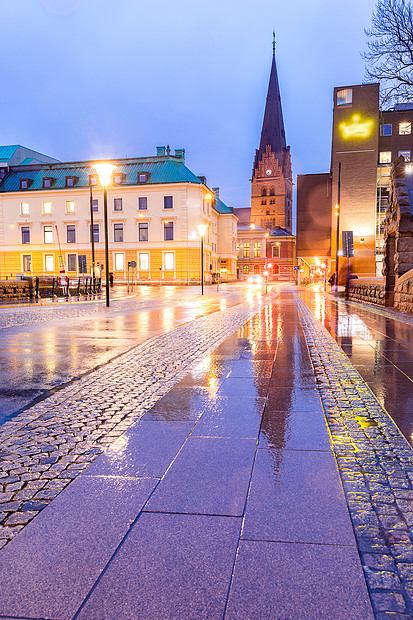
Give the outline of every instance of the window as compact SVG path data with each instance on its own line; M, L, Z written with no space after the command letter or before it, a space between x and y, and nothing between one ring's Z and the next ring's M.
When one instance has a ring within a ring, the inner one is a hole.
M352 89L342 89L337 91L337 106L346 105L351 105L352 103Z
M31 180L29 179L21 179L20 182L20 189L28 189L31 183Z
M379 159L379 163L382 164L386 164L391 163L391 151L388 151L384 152L380 152Z
M261 200L261 204L264 205L268 204L267 203L266 199L262 199L264 200Z
M76 272L77 270L77 255L75 254L68 254L67 257L67 267L68 271L72 272Z
M30 213L29 203L21 203L20 207L20 211L21 215L29 215Z
M164 196L164 209L172 209L173 207L173 196Z
M50 188L54 185L55 179L56 178L48 177L44 177L43 180L43 188Z
M95 243L98 243L99 241L99 224L93 224L93 239ZM92 228L90 225L90 235L91 239L90 239L92 242Z
M255 242L254 245L254 256L255 258L259 258L261 253L261 245L259 242Z
M52 254L48 254L50 255L45 255L45 271L48 272L54 272L54 255Z
M114 258L116 259L114 260L115 266L115 271L124 271L124 263L125 265L124 257L124 253L115 253Z
M174 252L165 252L164 255L164 267L165 271L173 271L174 269Z
M270 215L270 209L266 209L266 214L267 216Z
M138 202L138 209L141 210L147 210L147 197L139 197Z
M22 244L29 244L30 242L30 227L26 226L25 226L21 228Z
M75 211L75 205L74 201L66 201L66 213L74 213Z
M43 202L43 214L51 214L52 212L52 203L50 202Z
M89 175L89 184L90 186L94 186L97 185L97 175L93 174Z
M146 222L141 222L143 223L139 223L139 241L148 241L148 223Z
M75 177L71 176L67 176L66 179L66 187L73 187L75 183Z
M143 183L147 181L149 177L149 174L146 172L140 172L142 173L138 173L138 181L139 183Z
M404 135L411 134L411 122L405 121L407 122L403 122L399 123L399 135Z
M238 259L240 255L240 246L239 242L237 242L236 247L236 255Z
M114 183L117 184L121 184L123 182L124 176L122 173L119 173L114 175Z
M274 196L275 194L274 188L271 188L270 191L270 196Z
M93 212L97 212L98 210L98 199L92 199L92 210Z
M245 242L244 245L244 253L243 251L244 258L249 258L250 254L250 244L249 242Z
M139 270L142 271L148 271L149 269L149 254L147 253L139 253Z
M262 188L261 195L263 196L267 196L267 193L266 188Z
M114 242L123 242L123 224L121 223L117 223L119 224L114 224Z
M392 134L392 124L384 124L380 125L380 136L391 136Z
M123 210L122 199L120 198L115 198L114 201L114 211L121 211Z
M31 266L32 259L31 255L23 255L23 272L30 272L32 271Z
M248 265L244 265L243 268L243 272L244 274L248 274L249 272L249 267Z
M407 150L403 151L399 151L398 154L399 156L403 156L406 162L410 162L411 156L411 152L410 150Z
M75 243L76 241L76 229L75 225L67 225L67 230L66 228L67 234L67 243Z
M50 225L46 225L48 226L44 226L43 230L44 234L44 243L53 243L53 227Z
M272 248L272 257L275 258L279 258L280 256L280 246L278 245L273 245Z
M164 225L164 240L167 241L173 241L174 236L173 223L174 222L165 222Z

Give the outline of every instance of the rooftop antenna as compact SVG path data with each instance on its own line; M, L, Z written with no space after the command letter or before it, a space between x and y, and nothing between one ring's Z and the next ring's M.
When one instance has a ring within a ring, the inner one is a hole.
M275 28L273 31L273 56L275 57L276 41Z

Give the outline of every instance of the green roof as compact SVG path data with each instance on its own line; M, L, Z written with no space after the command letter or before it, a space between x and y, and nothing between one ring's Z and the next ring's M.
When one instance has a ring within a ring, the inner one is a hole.
M171 183L192 183L201 184L200 179L187 168L181 158L173 156L155 157L116 160L112 160L117 166L116 173L123 173L125 176L121 186L129 186ZM89 175L97 173L92 167L92 162L75 162L73 163L43 164L13 167L4 178L0 185L0 192L9 192L20 191L20 179L28 179L32 181L27 191L43 190L43 179L50 176L54 179L51 190L66 189L66 177L71 176L77 178L73 187L89 187ZM138 183L138 173L148 172L148 180L143 183Z
M224 203L218 198L216 198L215 208L218 213L223 214L227 213L229 214L233 214L233 210Z
M0 161L8 161L13 155L19 147L19 145L9 145L7 146L0 146Z

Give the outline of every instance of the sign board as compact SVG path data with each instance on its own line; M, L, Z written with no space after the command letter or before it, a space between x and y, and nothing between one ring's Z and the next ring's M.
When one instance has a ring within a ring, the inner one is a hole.
M353 231L342 231L342 239L343 257L353 257L354 255L353 240Z
M78 261L79 273L87 273L86 255L80 255L79 253L78 257Z
M136 268L137 264L136 261L132 260L133 261L128 262L128 269L129 267L133 269Z

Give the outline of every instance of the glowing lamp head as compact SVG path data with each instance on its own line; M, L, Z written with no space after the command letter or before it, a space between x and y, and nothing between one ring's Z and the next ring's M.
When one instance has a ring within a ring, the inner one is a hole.
M208 227L207 224L198 224L197 227L199 236L202 237L204 237L206 233Z
M265 232L265 236L268 237L269 235L268 231L266 234Z
M205 199L208 200L212 200L213 197L211 193L207 193L205 196Z
M411 174L413 171L413 165L411 164L406 164L405 168L405 172Z
M339 204L336 204L335 207L335 216L338 216L339 214L340 209Z
M114 165L107 163L99 163L101 164L96 164L92 166L96 171L99 177L100 182L103 187L107 187L110 184L113 171L118 167Z

